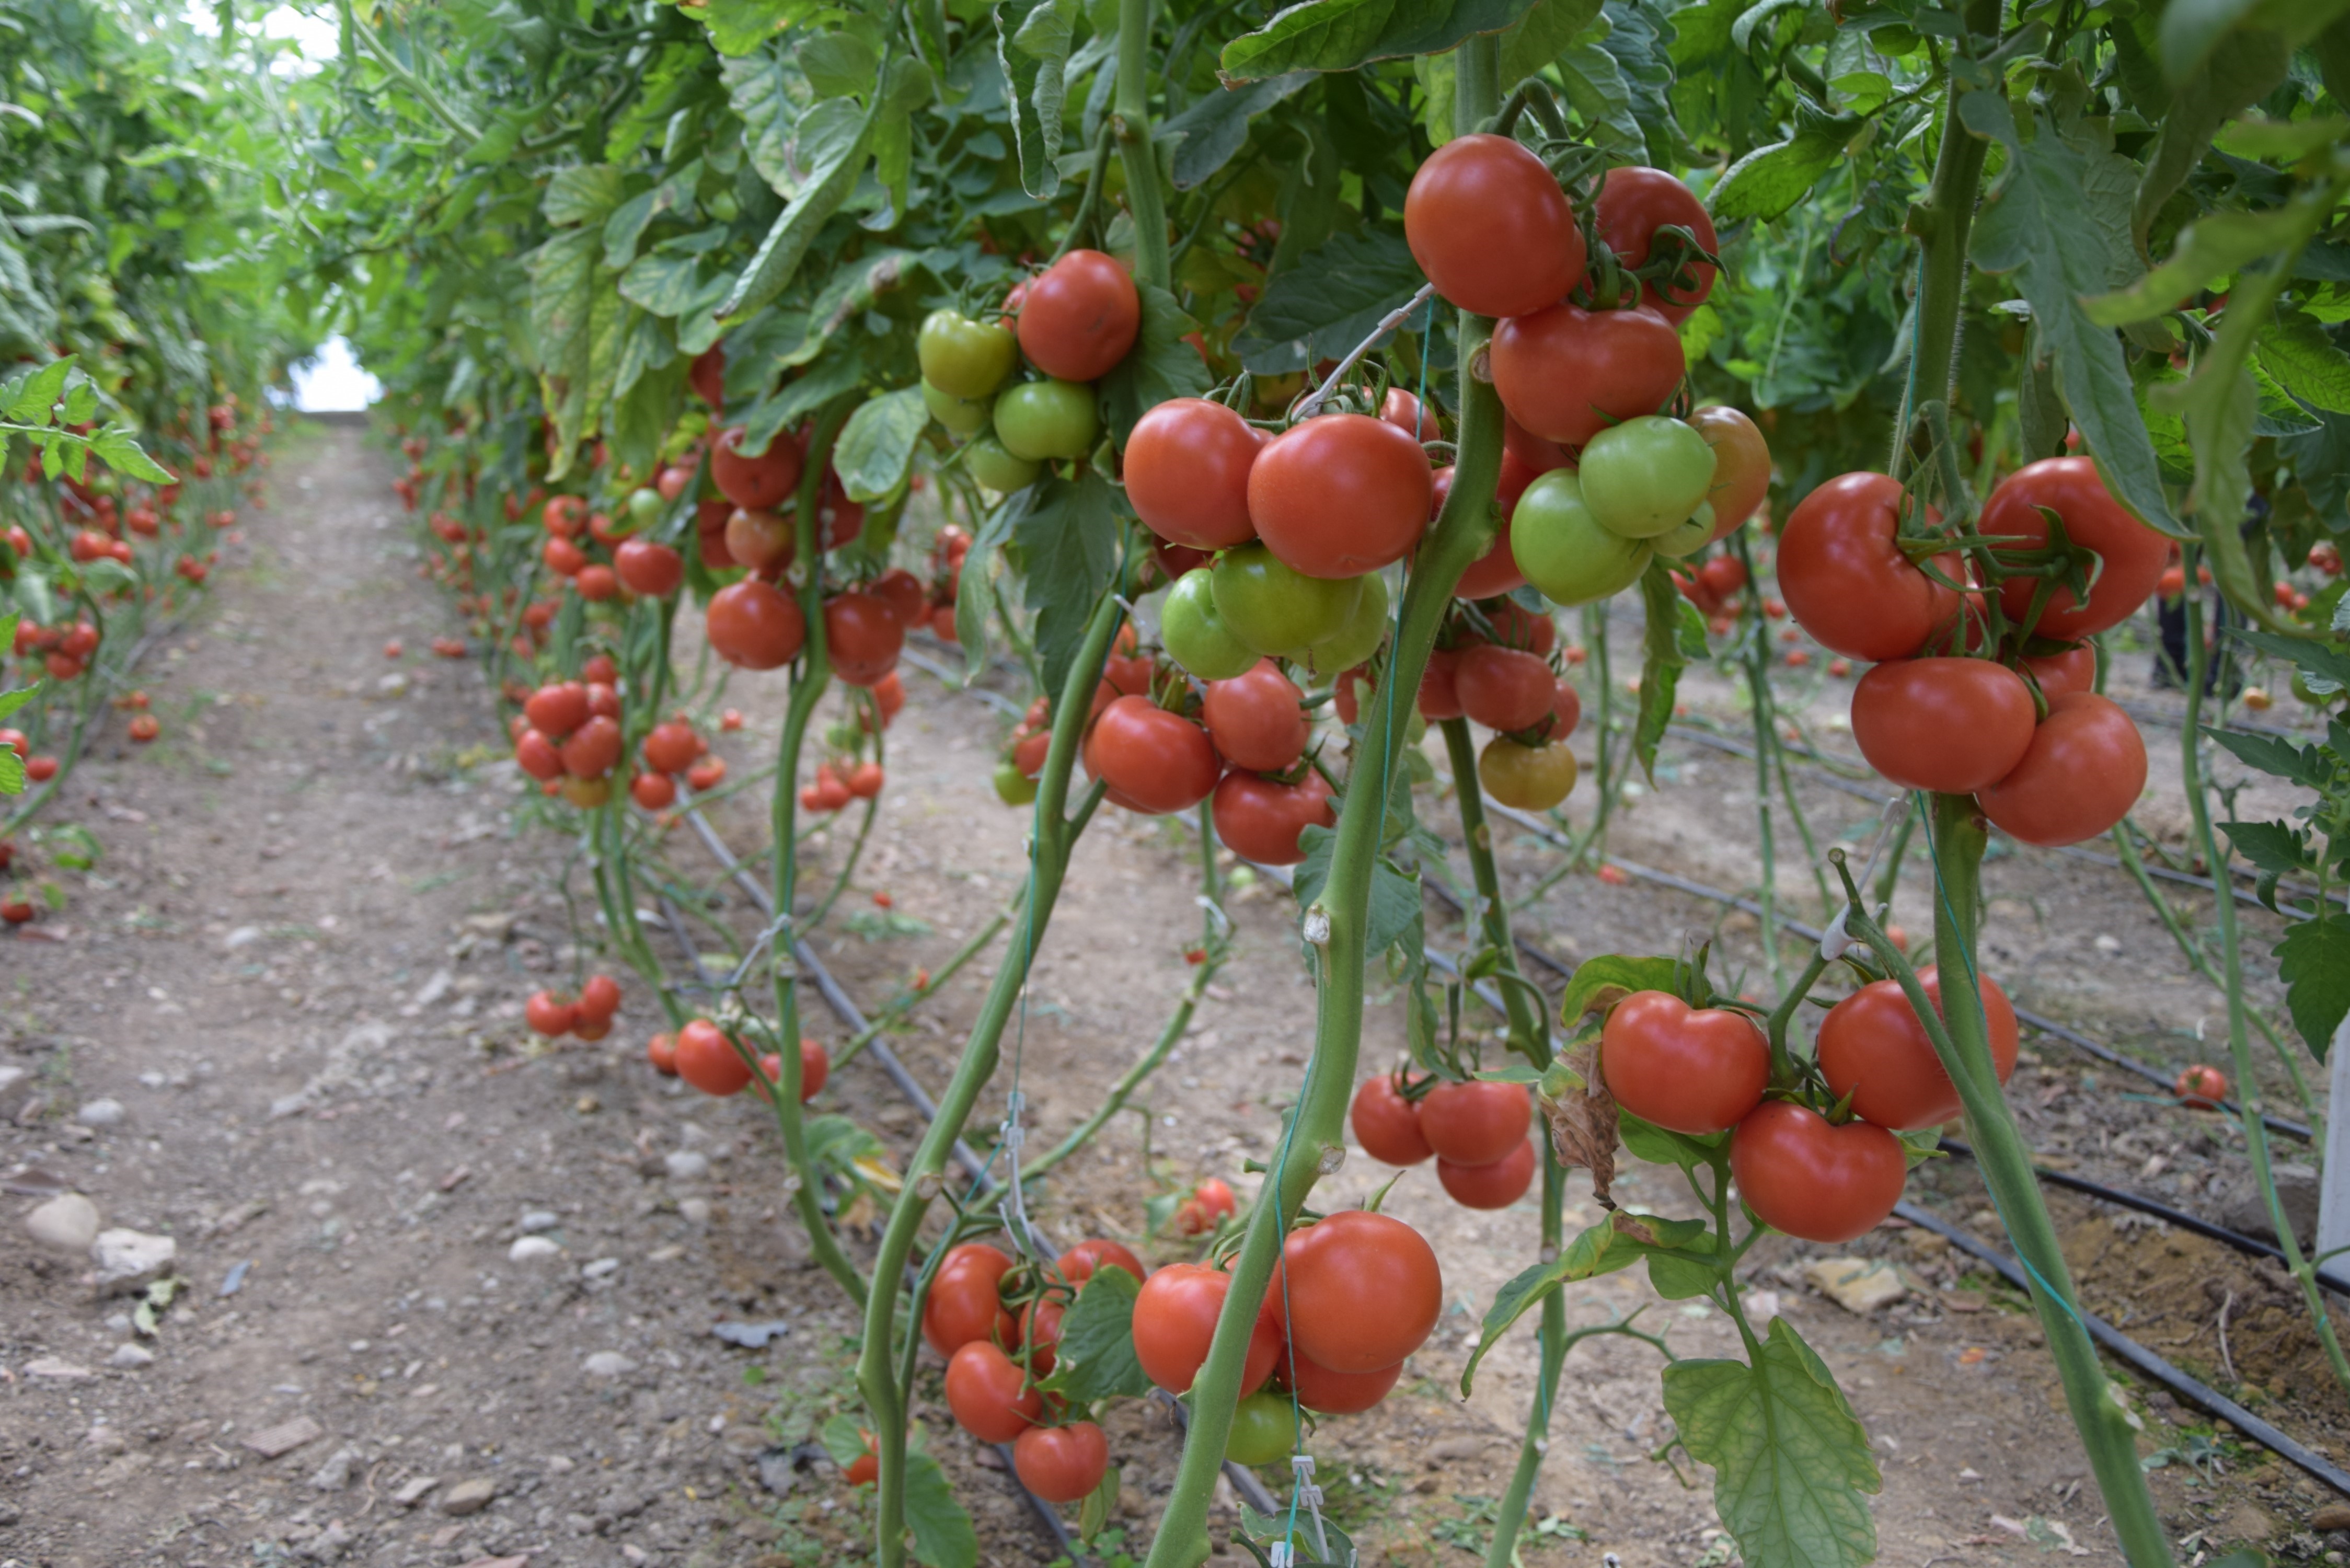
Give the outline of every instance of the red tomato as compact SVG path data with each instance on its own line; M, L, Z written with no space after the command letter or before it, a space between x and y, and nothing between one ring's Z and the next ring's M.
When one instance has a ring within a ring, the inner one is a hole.
M744 457L739 453L746 432L739 425L722 431L710 452L709 469L712 481L720 493L739 507L751 510L772 510L790 497L798 484L806 458L796 440L788 434L777 433L759 457Z
M1756 1106L1768 1081L1768 1046L1761 1031L1747 1015L1725 1009L1695 1010L1669 992L1651 991L1635 993L1617 1005L1607 1018L1602 1039L1602 1072L1610 1093L1623 1108L1658 1126L1693 1136L1710 1135L1735 1125Z
M1460 651L1453 684L1460 706L1468 718L1496 732L1513 732L1539 724L1551 713L1555 698L1555 678L1544 659L1532 652L1479 643Z
M1788 518L1781 541L1778 566L1780 586L1791 612L1807 633L1834 651L1872 661L1908 658L1958 614L1958 596L1907 560L1895 545L1901 486L1887 474L1860 472L1845 474L1810 492ZM1945 576L1961 581L1957 556L1937 557Z
M1416 441L1426 441L1440 439L1441 431L1436 416L1425 411L1417 394L1400 387L1390 387L1382 401L1378 417L1403 431Z
M1258 535L1275 557L1305 576L1326 579L1357 577L1402 558L1415 547L1428 524L1433 476L1422 448L1400 429L1368 416L1341 413L1312 418L1265 444L1248 474L1248 508Z
M1534 435L1504 411L1504 455L1535 477L1544 472L1575 466L1573 454L1557 443Z
M2215 1067L2196 1063L2182 1070L2174 1085L2175 1095L2189 1108L2216 1111L2230 1094L2230 1084L2226 1075Z
M1520 1085L1503 1082L1470 1081L1438 1084L1418 1105L1419 1128L1430 1149L1443 1160L1468 1167L1485 1166L1508 1158L1525 1142L1532 1112L1526 1091Z
M591 564L581 567L574 576L574 586L582 597L591 602L603 602L615 597L619 590L619 584L612 568L599 564Z
M974 1437L987 1443L1011 1442L1033 1428L1043 1415L1043 1397L1035 1387L1024 1387L1024 1371L999 1348L983 1339L960 1345L949 1359L944 1378L944 1396L956 1420Z
M1680 181L1663 170L1637 166L1613 168L1607 173L1596 203L1596 230L1627 270L1647 265L1654 234L1660 226L1676 225L1691 230L1698 249L1718 254L1718 242L1710 217L1699 199ZM1709 294L1718 269L1711 264L1692 261L1684 265L1683 274L1695 280L1693 286L1660 289L1654 281L1643 286L1641 302L1675 325L1686 318Z
M2068 692L2095 691L2096 657L2095 646L2085 645L2056 654L2025 658L2022 663L2037 681L2045 699L2051 702Z
M607 974L592 975L583 985L577 1004L579 1019L588 1023L608 1023L621 1006L622 995L618 982Z
M800 1098L804 1104L823 1089L828 1078L829 1069L829 1056L826 1047L816 1040L804 1037L798 1042L802 1081ZM780 1080L778 1073L770 1082Z
M1388 1165L1409 1167L1430 1158L1434 1152L1420 1128L1418 1107L1404 1096L1393 1075L1380 1074L1366 1081L1358 1089L1351 1106L1350 1119L1356 1139L1371 1158Z
M1228 847L1245 859L1265 866L1295 865L1305 858L1300 837L1305 826L1336 826L1330 787L1319 774L1309 769L1296 784L1287 784L1240 769L1227 774L1214 786L1212 810L1217 833Z
M738 508L729 514L723 532L725 552L733 563L764 576L775 577L795 556L796 535L794 524L783 515L767 510Z
M1105 709L1084 742L1084 759L1089 775L1102 779L1134 804L1134 809L1154 815L1186 809L1207 796L1215 787L1222 767L1207 734L1197 723L1153 705L1146 697L1120 696Z
M1479 606L1492 631L1492 639L1475 639L1508 649L1521 649L1537 655L1547 655L1555 644L1556 626L1548 614L1527 609L1514 601L1503 597Z
M2012 535L2021 541L2012 548L2037 548L2047 543L2048 532L2039 507L2056 513L2071 543L2095 551L2101 559L2093 572L2086 604L2077 603L2071 588L2059 586L2050 597L2034 630L2036 636L2064 640L2082 639L2114 627L2132 614L2152 595L2168 563L2170 543L2122 507L2109 493L2090 457L2064 457L2033 462L2001 482L1984 505L1977 528L1987 536ZM2016 576L2001 584L2002 607L2009 618L2020 621L2028 612L2039 578Z
M1714 540L1723 538L1754 514L1766 497L1772 476L1772 460L1766 441L1749 417L1734 408L1714 405L1696 409L1685 421L1698 431L1715 452L1716 471L1706 498L1715 511Z
M1907 788L1963 794L1998 781L2011 772L2031 744L2037 717L2030 688L2012 670L1981 659L1918 658L1880 663L1862 677L1855 688L1850 713L1853 736L1868 763L1889 781Z
M1874 1124L1898 1130L1930 1127L1961 1116L1963 1107L1958 1093L1898 981L1889 979L1867 984L1832 1008L1821 1023L1815 1054L1832 1091L1840 1097L1850 1095L1853 1113ZM2019 1044L2018 1023L2012 1005L2002 990L1986 977L1981 993L1991 1049L1999 1081L2003 1085L2014 1071ZM1920 983L1939 1013L1942 1012L1937 968L1929 966L1918 971Z
M844 781L852 795L861 799L871 799L878 795L885 782L883 767L878 763L868 761L857 764Z
M1121 1244L1106 1239L1089 1239L1079 1242L1062 1252L1056 1262L1063 1277L1072 1284L1081 1284L1101 1268L1113 1267L1125 1270L1139 1282L1147 1280L1147 1270L1136 1254Z
M1107 1442L1100 1428L1089 1420L1055 1428L1033 1428L1020 1435L1014 1446L1014 1469L1023 1485L1036 1497L1052 1503L1076 1502L1091 1495L1101 1484L1108 1464Z
M1144 523L1162 539L1177 545L1211 551L1243 543L1257 534L1250 512L1250 476L1265 438L1232 409L1203 399L1175 399L1154 406L1136 425L1125 450L1123 473L1128 500Z
M1016 1323L1002 1305L998 1282L1014 1266L1010 1256L987 1243L971 1242L951 1248L933 1279L923 1310L922 1328L926 1342L941 1355L951 1356L967 1344L986 1342L992 1337L1005 1344L1015 1343Z
M888 605L902 625L908 628L927 624L929 614L927 593L919 578L904 568L893 568L882 574L872 585L870 592Z
M719 590L708 603L705 620L706 636L712 649L730 663L754 670L779 668L797 656L806 639L806 619L797 603L764 582L747 578Z
M526 730L515 742L515 753L516 763L526 774L538 782L545 783L561 776L564 771L561 754L554 743L536 730Z
M677 591L683 579L683 563L675 549L643 539L631 539L622 543L615 554L615 565L619 581L637 596L648 597L665 597Z
M675 1037L667 1032L653 1034L647 1042L647 1057L650 1064L663 1076L677 1076Z
M580 547L565 538L550 537L541 546L541 560L550 572L566 578L574 577L587 564L587 558Z
M825 602L824 616L827 651L836 674L847 685L871 687L894 669L903 644L905 627L887 601L869 594L852 592L837 595Z
M1436 1255L1418 1231L1392 1216L1347 1210L1292 1231L1284 1241L1281 1276L1267 1294L1274 1314L1300 1354L1334 1371L1364 1374L1398 1364L1425 1342L1443 1307L1441 1276Z
M1188 1391L1206 1358L1232 1277L1219 1270L1186 1263L1164 1265L1148 1277L1133 1307L1132 1334L1135 1354L1144 1372L1157 1386L1177 1395ZM1244 1359L1240 1391L1243 1396L1255 1391L1270 1376L1282 1350L1281 1332L1269 1307L1260 1311ZM1279 1291L1277 1281L1267 1300Z
M1637 417L1657 413L1671 399L1686 370L1685 358L1676 330L1654 311L1641 309L1587 312L1571 304L1557 304L1535 313L1500 322L1492 342L1491 363L1493 384L1510 415L1534 436L1578 448L1604 428Z
M681 720L671 720L656 725L646 737L642 748L647 763L661 774L675 774L690 767L707 748L689 723Z
M1139 329L1139 294L1125 266L1099 251L1075 249L1025 286L1016 330L1022 350L1032 363L1055 379L1076 382L1093 381L1120 363L1132 347Z
M676 788L673 780L661 773L644 773L637 775L630 783L630 794L637 805L647 812L663 811L675 803Z
M689 386L713 411L723 410L724 401L724 352L723 345L714 344L690 361Z
M1407 242L1415 259L1444 298L1467 311L1496 317L1520 317L1558 302L1582 279L1587 251L1572 209L1556 178L1534 153L1509 138L1486 133L1458 137L1432 153L1417 171L1407 193L1404 214Z
M2135 805L2146 784L2147 763L2142 738L2127 714L2107 699L2091 692L2072 692L2053 701L2021 762L1997 783L1976 791L1978 804L1992 823L2020 841L2049 848L2074 844L2108 832Z
M1793 1103L1774 1102L1758 1106L1739 1124L1731 1142L1731 1167L1742 1199L1766 1224L1799 1239L1831 1244L1849 1241L1873 1228L1893 1211L1905 1186L1907 1161L1903 1147L1890 1131L1863 1120L1835 1127L1815 1112Z
M1021 1345L1026 1348L1028 1366L1033 1376L1041 1379L1051 1374L1056 1363L1055 1353L1066 1308L1065 1302L1055 1296L1031 1301L1021 1312L1018 1327Z
M1579 724L1581 707L1579 693L1566 679L1560 677L1555 680L1551 721L1542 738L1546 742L1563 742L1571 736Z
M1464 716L1457 689L1457 674L1461 654L1455 649L1435 649L1430 651L1417 694L1417 706L1422 717L1431 723Z
M598 715L591 718L561 744L559 752L566 773L577 779L594 779L608 774L619 759L624 741L619 723L608 717Z
M1304 754L1312 726L1301 706L1302 694L1272 660L1261 659L1252 670L1238 677L1208 683L1201 717L1209 737L1220 755L1232 766L1263 772L1282 773L1295 765Z
M713 1022L699 1019L690 1022L678 1032L673 1058L679 1075L692 1086L707 1094L722 1097L733 1095L747 1085L752 1076L751 1065Z
M1522 1138L1510 1153L1498 1161L1471 1167L1440 1158L1437 1167L1438 1177L1446 1192L1463 1207L1485 1211L1508 1208L1529 1190L1536 1168L1535 1149L1532 1142Z
M570 1033L579 1022L579 1011L577 1003L563 1002L549 992L542 990L532 994L525 1002L525 1014L526 1023L535 1033L552 1038Z

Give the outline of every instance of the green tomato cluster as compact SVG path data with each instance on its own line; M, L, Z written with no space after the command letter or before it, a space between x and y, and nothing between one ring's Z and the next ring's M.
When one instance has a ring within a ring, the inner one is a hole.
M1193 568L1175 583L1160 612L1161 639L1169 658L1202 680L1232 679L1253 668L1260 657L1274 657L1302 667L1313 676L1327 679L1363 662L1378 650L1387 633L1390 597L1384 579L1375 575L1337 580L1309 577L1281 562L1262 542L1253 541L1222 553L1211 566Z
M972 478L986 489L1006 493L1034 483L1045 462L1077 458L1093 449L1102 431L1093 390L1089 385L1049 379L1013 382L1021 358L1015 334L1001 324L974 320L949 307L932 311L919 329L917 348L924 401L939 423L966 442L964 462Z
M1627 420L1596 434L1583 450L1575 470L1555 470L1537 477L1520 498L1512 520L1512 550L1518 567L1531 584L1557 604L1569 607L1605 598L1637 582L1655 556L1675 560L1693 555L1712 538L1717 517L1707 497L1715 477L1716 454L1702 434L1680 420L1650 414Z

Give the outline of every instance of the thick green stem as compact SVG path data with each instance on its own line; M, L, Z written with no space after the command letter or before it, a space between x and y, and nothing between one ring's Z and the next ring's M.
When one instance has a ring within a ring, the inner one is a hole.
M1138 284L1166 288L1171 285L1171 267L1164 203L1149 114L1149 44L1152 15L1151 0L1118 0L1118 77L1114 102L1116 133L1127 180L1127 196L1136 234L1135 278Z
M1400 621L1378 693L1364 704L1359 749L1351 764L1329 876L1302 924L1317 958L1317 1019L1315 1048L1283 1141L1251 1213L1211 1350L1192 1386L1192 1422L1147 1568L1194 1568L1208 1558L1207 1511L1225 1450L1248 1343L1285 1232L1319 1177L1336 1169L1345 1152L1344 1129L1361 1038L1368 899L1374 867L1380 854L1388 787L1400 765L1406 716L1461 572L1492 543L1492 504L1501 460L1502 410L1492 386L1472 373L1484 358L1493 322L1464 312L1458 329L1461 421L1453 484L1444 506L1420 544L1400 606ZM1497 39L1487 35L1461 47L1455 124L1470 130L1496 109Z
M1928 196L1910 210L1908 226L1919 241L1919 280L1908 393L1903 409L1904 427L1897 434L1895 476L1903 477L1910 464L1909 429L1920 402L1950 399L1957 365L1958 330L1964 300L1969 237L1989 143L1965 130L1957 117L1959 85L1954 68L1945 88L1938 159ZM1970 34L1996 36L2000 18L1999 0L1966 0L1964 20Z
M2181 742L2181 774L2199 845L2211 874L2228 1012L2230 1057L2236 1078L2239 1113L2252 1168L2288 1270L2301 1287L2314 1328L2338 1382L2350 1392L2350 1367L2320 1292L2314 1267L2306 1258L2275 1187L2262 1109L2263 1095L2251 1065L2246 1020L2240 935L2230 861L2220 846L2210 821L2200 755L2204 738L2200 722L2208 658L2201 608L2193 595L2185 600L2189 684ZM2184 568L2191 576L2198 564L2198 550L2190 545L2185 553Z
M1538 1379L1518 1459L1503 1498L1496 1521L1495 1534L1485 1558L1486 1568L1513 1568L1519 1560L1516 1543L1548 1443L1549 1426L1564 1362L1572 1343L1566 1334L1565 1293L1552 1290L1543 1303L1538 1339L1540 1348ZM1543 1151L1542 1256L1545 1261L1556 1258L1563 1245L1563 1211L1565 1173L1545 1137L1540 1140Z
M1454 718L1441 722L1468 857L1479 897L1482 941L1497 959L1513 1046L1537 1068L1547 1067L1551 1054L1545 1020L1519 980L1508 907L1502 896L1489 825L1484 815L1474 746L1466 718Z
M904 1173L904 1184L887 1222L871 1272L878 1286L868 1293L857 1379L871 1418L879 1461L875 1509L878 1568L898 1568L905 1561L906 1406L893 1372L897 1287L929 1207L941 1189L941 1171L983 1089L999 1063L1001 1036L1026 985L1028 971L1060 889L1078 826L1064 815L1079 738L1114 636L1123 618L1118 598L1106 594L1096 610L1058 699L1048 754L1039 776L1027 892L1028 941L1000 967L938 1109Z
M1741 665L1748 688L1754 738L1760 877L1758 887L1762 945L1773 992L1784 992L1784 981L1778 930L1775 847L1771 759L1776 743L1764 629L1769 623L1762 614L1759 584L1752 571L1746 535L1742 529L1734 536L1741 560L1748 565L1749 622L1742 639L1745 645Z

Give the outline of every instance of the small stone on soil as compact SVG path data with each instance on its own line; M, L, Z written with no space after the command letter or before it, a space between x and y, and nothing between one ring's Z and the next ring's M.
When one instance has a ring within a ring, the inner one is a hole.
M62 1252L86 1253L99 1232L100 1216L96 1204L81 1194L68 1192L51 1199L32 1210L25 1218L25 1229L39 1244Z
M496 1494L497 1485L494 1479L473 1478L455 1483L442 1493L436 1505L442 1513L453 1517L464 1517L477 1512L487 1506Z

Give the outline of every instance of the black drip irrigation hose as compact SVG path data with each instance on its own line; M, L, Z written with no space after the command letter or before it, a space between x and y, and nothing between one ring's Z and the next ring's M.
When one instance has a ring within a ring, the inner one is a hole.
M2117 1357L2203 1411L2234 1425L2241 1432L2345 1496L2350 1496L2350 1475L2279 1429L2124 1334L2095 1314L2074 1308L2074 1314L2095 1341ZM1897 1217L1941 1236L1954 1246L1991 1266L2016 1289L2031 1293L2025 1274L2007 1255L1920 1207L1905 1200L1896 1205Z

